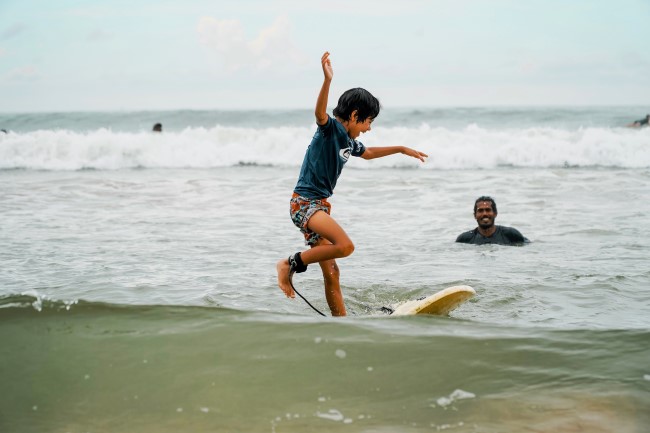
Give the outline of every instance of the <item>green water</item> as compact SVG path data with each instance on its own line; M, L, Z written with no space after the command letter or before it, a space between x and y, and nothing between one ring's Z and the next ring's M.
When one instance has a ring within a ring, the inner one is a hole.
M7 302L0 312L0 384L0 432L305 432L386 432L390 431L425 432L450 429L457 432L586 431L646 432L650 421L650 335L647 331L510 329L439 317L376 317L339 320L297 316L288 319L276 315L197 307L122 307L100 304L46 304L41 311Z

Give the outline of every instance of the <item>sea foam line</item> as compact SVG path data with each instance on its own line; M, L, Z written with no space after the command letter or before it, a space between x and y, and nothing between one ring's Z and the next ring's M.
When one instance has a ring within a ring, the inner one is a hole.
M249 128L217 126L213 128L188 128L182 131L157 134L148 132L130 133L115 132L105 129L82 133L65 130L45 130L21 134L13 133L0 135L0 169L71 170L87 169L110 170L129 168L209 168L251 164L277 166L299 166L315 129L310 127ZM458 130L423 125L413 128L400 127L378 128L358 138L367 146L406 146L418 149L430 155L424 166L414 159L394 156L366 162L352 157L349 166L361 168L396 167L421 167L425 169L461 169L492 168L504 166L519 167L559 167L563 166L641 168L650 167L650 130L632 130L624 128L583 128L572 130L543 127L515 129L488 129L475 125Z

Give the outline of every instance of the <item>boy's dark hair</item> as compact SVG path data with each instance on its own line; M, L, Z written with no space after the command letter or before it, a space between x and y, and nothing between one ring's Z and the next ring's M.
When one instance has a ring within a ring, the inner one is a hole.
M357 123L362 123L368 118L373 119L377 117L380 111L381 106L379 100L366 90L362 88L353 88L343 93L340 97L337 105L333 112L334 116L338 117L344 120L350 120L352 112L357 110Z
M488 196L481 196L475 200L474 209L474 214L476 213L477 209L477 204L480 202L490 202L492 207L492 209L495 214L498 213L497 210L497 206L493 198L492 198Z

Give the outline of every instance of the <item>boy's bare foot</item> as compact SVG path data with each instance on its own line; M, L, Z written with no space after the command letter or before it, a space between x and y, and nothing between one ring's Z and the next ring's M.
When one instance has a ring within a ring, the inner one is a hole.
M278 285L288 298L295 298L295 293L292 287L291 282L291 276L290 267L288 259L285 259L278 262L276 266L277 271L278 275Z

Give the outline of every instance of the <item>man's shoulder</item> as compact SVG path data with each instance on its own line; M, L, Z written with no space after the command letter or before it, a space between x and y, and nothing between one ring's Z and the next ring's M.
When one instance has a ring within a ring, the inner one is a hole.
M457 237L456 242L464 243L468 243L471 242L474 237L476 233L477 229L476 228L462 233Z
M521 234L518 230L512 227L507 226L497 225L497 229L498 229L505 233L517 233Z
M497 226L497 229L501 231L502 235L503 235L513 242L518 242L522 243L524 242L528 242L528 239L518 230L512 227L504 226Z

